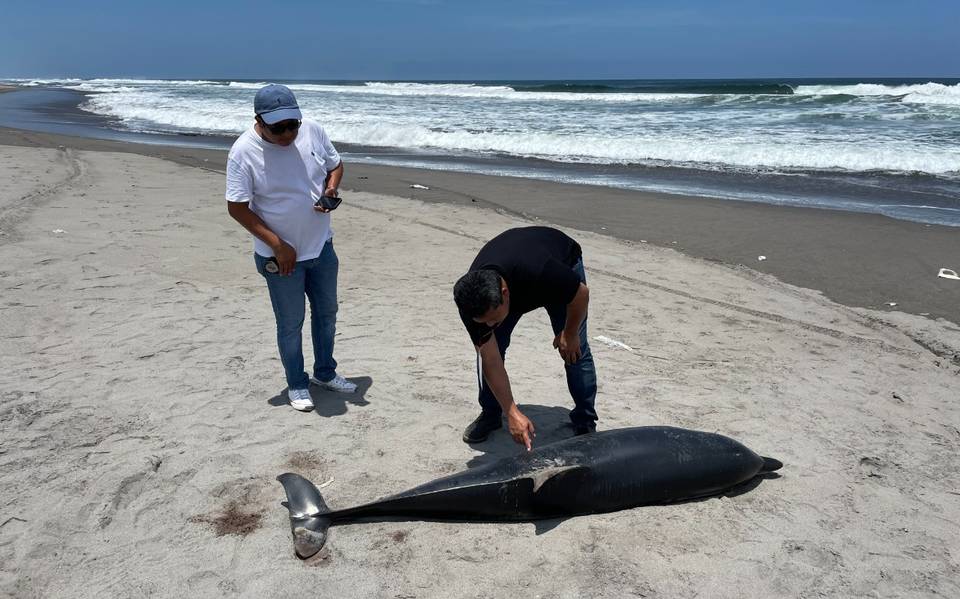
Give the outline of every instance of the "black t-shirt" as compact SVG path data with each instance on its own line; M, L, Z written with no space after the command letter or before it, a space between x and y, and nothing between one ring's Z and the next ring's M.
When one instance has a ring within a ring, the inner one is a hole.
M491 240L480 251L468 271L487 269L494 270L506 281L510 296L510 314L523 314L548 305L566 305L571 302L579 289L580 277L572 268L581 258L581 247L575 240L554 228L534 226L507 230ZM475 345L484 340L492 329L484 324L475 322L461 312L460 316Z

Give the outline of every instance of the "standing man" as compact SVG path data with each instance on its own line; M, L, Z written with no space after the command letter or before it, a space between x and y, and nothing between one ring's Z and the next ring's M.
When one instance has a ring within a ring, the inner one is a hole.
M515 441L530 449L535 427L520 410L514 400L504 362L512 331L522 315L540 307L547 309L554 335L553 344L565 364L568 388L575 404L570 416L576 436L596 431L597 415L594 408L596 392L596 372L588 343L586 319L589 296L579 244L560 231L547 227L527 227L507 230L490 241L481 249L466 275L458 280L454 288L454 298L482 365L482 379L479 395L481 413L465 430L463 440L468 443L482 442L495 430L502 427L501 416L506 413L510 433Z
M226 177L226 197L229 214L254 235L255 266L266 281L276 320L279 353L285 372L290 406L305 412L314 408L308 387L311 382L333 391L353 393L357 386L336 373L337 364L333 356L337 303L337 279L339 263L332 241L329 209L319 205L322 196L337 197L343 169L339 155L322 127L317 123L303 118L294 94L284 85L270 84L259 90L254 99L255 123L236 140L229 153ZM305 374L301 334L305 313L305 297L309 299L314 360L312 377Z

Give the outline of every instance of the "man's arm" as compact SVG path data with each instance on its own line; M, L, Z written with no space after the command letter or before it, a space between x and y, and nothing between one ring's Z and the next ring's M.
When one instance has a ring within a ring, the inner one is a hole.
M508 419L508 427L511 435L517 443L523 444L529 452L532 446L532 437L536 435L533 425L519 409L514 400L509 380L499 349L495 335L491 336L487 342L476 348L481 357L483 377Z
M579 287L573 299L568 305L564 329L554 338L554 346L559 352L566 364L573 364L581 358L581 349L579 335L579 329L586 316L589 300L589 289L584 283L580 283Z
M228 214L259 239L271 247L277 259L280 275L287 275L292 272L296 261L296 252L294 248L285 242L270 229L258 215L250 210L247 202L234 202L228 201Z
M325 182L325 188L324 195L336 197L338 195L338 191L344 170L342 160L335 168L328 172Z

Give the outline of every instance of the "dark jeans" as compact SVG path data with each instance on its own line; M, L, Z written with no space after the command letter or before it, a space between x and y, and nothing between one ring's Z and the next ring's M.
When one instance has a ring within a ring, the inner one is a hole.
M574 425L591 425L596 422L597 416L594 405L597 388L595 367L588 341L586 316L580 326L579 333L581 357L576 363L565 366L568 389L576 405L569 415ZM501 357L505 359L505 352L509 345L512 332L520 318L521 314L510 314L494 331ZM484 414L493 418L502 415L502 409L484 380L479 391L479 402ZM567 307L564 303L546 306L554 334L559 334L565 326ZM586 282L582 259L572 267L584 284Z
M285 372L287 385L291 389L305 389L309 387L309 377L304 371L304 360L302 346L302 329L305 317L305 298L309 299L311 314L311 333L314 355L313 377L323 382L335 378L337 362L333 358L334 341L337 309L337 279L339 263L332 241L328 241L317 258L296 262L293 273L284 276L264 270L268 259L254 253L257 270L266 280L277 325L277 340L280 356Z

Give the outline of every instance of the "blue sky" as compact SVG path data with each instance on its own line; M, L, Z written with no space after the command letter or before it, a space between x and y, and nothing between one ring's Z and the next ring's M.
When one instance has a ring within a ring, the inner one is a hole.
M729 0L675 1L577 0L349 0L339 3L317 1L173 0L153 2L92 0L81 4L35 0L5 2L0 25L0 77L106 77L304 79L501 79L763 77L960 77L960 3L956 0L842 0L825 1Z

